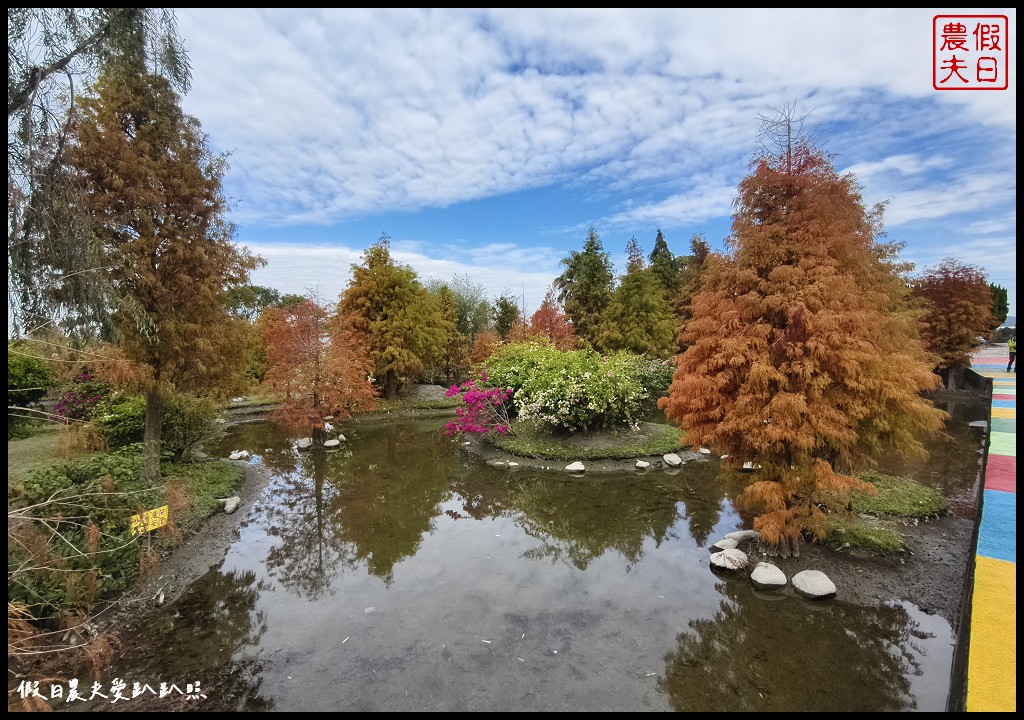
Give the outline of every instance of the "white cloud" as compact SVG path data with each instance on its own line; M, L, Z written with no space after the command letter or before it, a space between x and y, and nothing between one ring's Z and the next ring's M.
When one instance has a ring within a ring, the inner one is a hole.
M226 190L238 201L234 219L249 227L330 226L395 212L443 208L546 187L566 192L578 203L559 218L534 221L534 236L553 227L571 231L575 248L589 225L629 234L644 226L675 226L678 233L705 221L726 218L755 143L760 114L789 103L828 130L822 144L856 175L868 202L890 200L886 224L907 231L929 220L949 219L965 227L985 211L1004 219L1015 204L1015 85L1005 92L935 92L930 85L932 9L423 9L249 9L180 9L177 13L195 77L184 107L199 118L216 149L232 152ZM420 246L414 253L420 275L465 272L482 277L499 294L507 283L547 287L568 247L530 249L520 236L510 248L501 232L483 242L471 237ZM271 260L280 283L301 292L308 283L341 287L353 252L323 247L320 263L302 264L302 256L282 251ZM460 250L460 261L444 260L443 248ZM1010 17L1010 35L1016 36L1015 10L997 11ZM453 238L456 227L422 236ZM494 222L522 227L523 217ZM1015 215L1001 231L1015 233Z
M455 255L444 253L445 247L435 248L432 254L421 243L406 242L391 244L391 254L394 261L411 267L423 283L433 279L446 281L465 274L484 288L489 300L509 292L525 304L528 316L536 310L555 276L559 275L561 255L550 249L523 248L511 245L474 248L467 263L451 259ZM326 301L336 302L352 278L351 266L361 264L363 251L343 246L296 243L251 243L246 247L267 261L266 266L253 272L251 278L253 284L271 287L283 293L305 294L312 291ZM523 272L522 268L527 264L534 269Z
M758 111L791 99L812 103L821 119L854 118L857 109L842 101L853 89L870 87L908 97L937 96L907 65L909 60L930 58L930 12L910 10L773 10L755 11L539 9L460 10L456 9L324 10L179 10L183 31L197 75L188 101L220 147L235 150L232 185L242 201L241 218L266 223L328 222L365 213L446 205L547 184L576 175L620 183L670 178L751 147ZM937 101L965 109L983 123L1014 127L1012 103L975 97L986 93L954 93Z

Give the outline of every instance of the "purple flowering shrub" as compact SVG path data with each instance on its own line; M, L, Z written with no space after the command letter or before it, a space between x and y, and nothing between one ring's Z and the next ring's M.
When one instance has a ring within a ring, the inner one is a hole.
M98 404L110 394L110 388L107 383L97 380L95 375L85 370L75 377L73 384L61 397L55 406L53 414L58 417L73 420L91 420Z

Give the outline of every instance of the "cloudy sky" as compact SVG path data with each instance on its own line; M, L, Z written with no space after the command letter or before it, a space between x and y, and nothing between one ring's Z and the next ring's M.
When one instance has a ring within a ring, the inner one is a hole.
M978 267L1009 292L1011 315L1015 315L1016 214L1015 10L948 11L1009 16L1009 90L958 91L933 90L933 10L343 9L181 9L176 11L194 75L184 108L200 120L215 150L231 153L226 189L233 202L239 240L268 261L252 280L288 292L316 291L335 300L365 249L386 232L397 260L413 267L423 280L468 275L493 297L506 292L524 298L528 313L537 307L569 252L581 248L591 225L623 273L625 244L634 235L648 253L660 228L676 254L685 254L696 231L719 250L729 229L733 198L758 142L759 118L787 106L795 109L841 171L856 174L866 203L885 202L888 240L906 243L902 256L921 270L950 257Z

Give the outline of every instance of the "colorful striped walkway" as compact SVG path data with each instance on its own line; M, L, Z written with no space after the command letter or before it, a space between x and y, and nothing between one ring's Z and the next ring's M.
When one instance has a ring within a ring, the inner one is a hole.
M1009 352L1004 344L982 350L973 357L972 370L993 379L993 393L989 451L985 474L982 517L979 532L973 592L968 665L966 710L970 712L1001 711L1016 712L1016 374L1005 372Z

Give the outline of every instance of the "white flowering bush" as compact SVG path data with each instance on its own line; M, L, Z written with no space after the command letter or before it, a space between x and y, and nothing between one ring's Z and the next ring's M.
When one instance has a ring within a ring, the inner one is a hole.
M513 389L512 401L519 420L540 420L555 429L574 431L625 425L637 425L647 410L649 393L646 383L646 367L641 367L642 358L626 353L602 355L590 350L560 351L549 345L523 343L506 346L492 357L488 369L488 385Z

